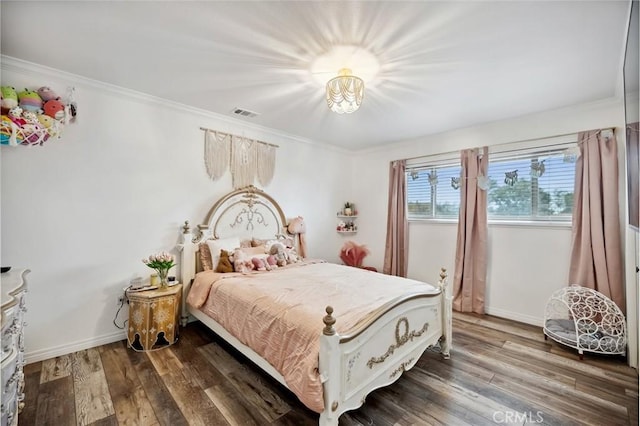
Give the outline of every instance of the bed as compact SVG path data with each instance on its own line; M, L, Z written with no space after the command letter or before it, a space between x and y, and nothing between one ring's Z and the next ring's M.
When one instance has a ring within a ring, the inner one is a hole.
M204 241L224 241L235 238L244 241L288 238L284 212L272 197L254 186L230 192L214 204L203 223L193 230L186 221L181 234L181 279L185 293L182 299L182 324L186 325L189 314L199 320L295 394L309 408L320 413L320 425L337 425L339 416L346 411L360 407L372 390L391 384L414 365L426 349L436 347L447 360L450 354L452 312L451 293L444 268L436 285L325 262L317 259L308 259L269 271L219 274L213 271L204 271L199 251Z

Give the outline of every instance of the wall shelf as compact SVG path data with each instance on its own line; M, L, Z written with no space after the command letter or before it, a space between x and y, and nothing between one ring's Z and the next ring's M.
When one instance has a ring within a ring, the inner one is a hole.
M346 211L344 209L337 212L336 217L337 221L336 232L343 234L353 234L357 233L358 228L357 223L358 213L353 204L351 204L351 208ZM350 214L344 214L346 213L352 213Z

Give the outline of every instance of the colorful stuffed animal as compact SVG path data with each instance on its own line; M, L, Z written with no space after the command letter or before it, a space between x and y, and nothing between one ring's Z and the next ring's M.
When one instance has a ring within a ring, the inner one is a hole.
M38 88L37 92L41 99L45 102L49 100L55 99L59 97L56 92L51 89L50 87L45 86Z
M227 251L221 248L220 254L219 261L217 266L215 272L223 273L227 273L234 272L234 267L230 258L232 254Z
M45 114L57 120L62 120L64 117L64 111L65 107L63 103L58 99L53 99L48 101L44 103L44 114Z
M26 124L26 120L23 119L22 116L23 111L21 107L17 106L16 106L9 111L8 115L11 121L17 125L21 127L25 124Z
M304 220L300 215L298 217L291 219L287 226L287 230L290 234L297 235L299 239L299 251L302 258L307 258L306 249L306 240L305 236L306 230L306 226Z
M7 145L16 146L17 144L16 136L13 130L15 126L14 124L7 115L0 115L0 144Z
M43 129L35 113L30 111L24 111L22 114L22 118L27 122L23 125L23 129L25 136L25 141L29 144L41 144L49 138L49 134L47 132L41 131Z
M253 264L254 268L254 270L261 271L265 271L267 270L266 261L262 259L257 257L253 257L251 260Z
M6 114L10 110L18 106L18 97L16 92L14 88L10 86L2 86L0 89L2 97L2 100L0 104L2 113Z
M253 271L253 265L252 261L248 257L242 250L238 248L234 252L233 256L234 260L234 268L236 272L247 273Z
M54 119L53 118L46 115L42 114L37 117L40 123L44 128L48 129L52 127Z
M26 110L34 112L40 112L42 108L43 104L42 100L36 91L33 91L25 88L25 90L18 93L19 106Z

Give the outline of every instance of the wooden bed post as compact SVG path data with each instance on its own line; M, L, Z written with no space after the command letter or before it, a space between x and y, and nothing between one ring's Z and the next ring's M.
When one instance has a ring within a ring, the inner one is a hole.
M440 278L438 285L442 292L442 312L443 334L443 339L441 342L441 353L445 359L449 359L452 346L452 295L451 286L447 280L447 272L445 268L441 268L440 274Z
M340 410L336 413L341 395L340 394L340 384L335 379L340 377L340 352L339 348L340 338L337 334L333 326L337 320L332 316L333 308L327 305L326 310L327 315L322 318L325 325L320 341L319 368L321 379L323 383L324 410L320 415L319 426L333 426L338 425L338 421ZM334 378L334 380L329 380L329 378Z

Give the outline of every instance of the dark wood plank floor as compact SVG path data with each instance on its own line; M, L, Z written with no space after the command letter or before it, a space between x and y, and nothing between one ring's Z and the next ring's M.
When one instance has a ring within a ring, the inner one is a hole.
M454 349L450 360L443 360L438 353L427 351L413 369L407 372L394 384L369 395L364 406L340 417L340 425L486 425L495 424L602 425L638 425L638 375L619 357L585 355L584 361L579 361L576 352L545 340L539 328L493 317L461 314L454 314ZM181 331L180 342L168 348L148 353L138 353L128 350L124 341L106 345L26 366L26 406L19 418L19 425L308 425L317 424L318 415L308 410L289 392L199 323L193 323Z

